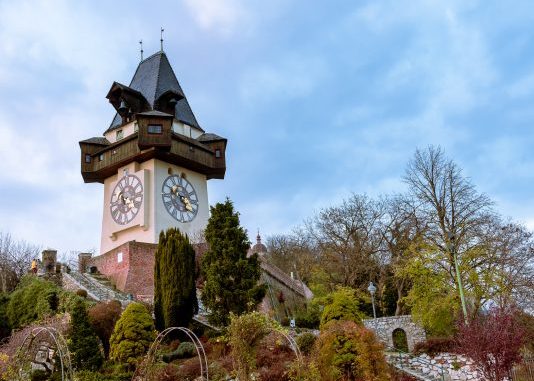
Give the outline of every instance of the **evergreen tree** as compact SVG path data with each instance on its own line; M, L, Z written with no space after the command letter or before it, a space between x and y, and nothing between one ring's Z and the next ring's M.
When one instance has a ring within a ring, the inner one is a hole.
M265 286L258 284L261 274L261 270L259 260L256 253L247 259L247 254L250 244L245 230L239 224L239 213L234 211L233 203L228 199L223 203L217 203L215 207L211 207L211 215L205 233L206 240L209 248L202 260L202 270L205 280L202 298L204 305L210 310L209 321L217 325L228 325L230 312L240 315L255 308L261 301L265 294Z
M157 329L161 331L170 327L187 327L194 314L198 312L198 303L196 295L196 280L197 276L195 262L195 251L188 238L175 228L170 228L165 233L161 231L155 258L154 282L155 282L154 310Z
M69 345L69 349L72 354L72 359L75 367L79 370L85 369L88 370L97 370L102 366L103 358L100 349L100 343L90 323L85 303L83 299L77 299L71 313L71 325Z
M155 337L153 320L145 306L139 303L130 303L122 314L115 327L112 335L110 339L110 359L116 363L127 364L133 369L138 361L147 352Z

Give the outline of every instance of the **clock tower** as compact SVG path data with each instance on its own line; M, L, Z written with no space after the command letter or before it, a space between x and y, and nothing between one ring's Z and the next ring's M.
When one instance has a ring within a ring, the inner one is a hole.
M140 62L129 86L114 81L106 97L117 112L109 127L102 136L81 141L81 172L85 183L96 182L104 184L103 215L100 254L90 259L87 266L96 268L111 279L118 289L141 297L153 295L153 271L154 255L160 232L174 226L191 237L206 228L209 212L207 181L211 179L223 179L225 174L225 152L227 140L212 133L206 133L197 121L165 53L161 51Z

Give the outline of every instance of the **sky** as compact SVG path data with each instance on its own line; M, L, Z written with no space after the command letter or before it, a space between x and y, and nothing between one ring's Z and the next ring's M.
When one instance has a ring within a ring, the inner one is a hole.
M228 138L226 179L208 182L210 204L230 198L241 215L241 222L253 240L258 227L263 236L287 232L324 207L335 205L356 192L372 196L405 191L402 176L416 149L439 144L481 191L492 197L499 212L534 229L534 2L393 0L350 1L251 0L111 1L0 0L0 232L61 252L94 250L100 246L103 188L102 184L84 184L80 172L79 140L104 134L115 112L105 97L114 80L128 84L139 62L139 39L144 41L145 57L159 50L160 27L164 27L164 48L198 121L205 130Z

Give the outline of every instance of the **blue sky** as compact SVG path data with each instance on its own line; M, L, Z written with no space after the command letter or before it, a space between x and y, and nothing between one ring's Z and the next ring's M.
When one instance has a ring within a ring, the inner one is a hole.
M0 1L0 231L64 252L99 247L102 206L102 185L83 183L79 170L79 140L103 134L115 113L105 97L113 81L128 83L139 61L138 40L143 38L146 57L159 49L159 27L165 27L165 50L203 129L229 138L226 179L209 181L210 203L232 198L252 239L258 227L264 235L287 232L322 207L336 204L353 192L374 195L404 191L401 175L417 147L440 144L480 189L496 201L496 208L503 214L534 228L534 4L530 1L361 1L233 0L133 1Z

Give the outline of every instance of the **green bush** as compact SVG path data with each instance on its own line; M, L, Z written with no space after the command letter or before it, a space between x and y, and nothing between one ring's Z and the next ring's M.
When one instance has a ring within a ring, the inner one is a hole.
M8 321L7 310L8 305L10 299L8 295L4 294L0 294L0 341L4 338L9 336L11 331L10 326Z
M76 381L106 381L110 380L109 378L99 373L85 370L83 371L77 372L75 378Z
M58 311L61 312L65 313L66 312L70 313L76 304L76 302L82 298L75 293L70 291L62 290L59 294L59 304Z
M11 328L16 329L35 321L54 314L57 312L59 305L59 299L60 289L53 283L31 275L23 278L15 291L11 294L7 309L7 316Z
M360 298L356 290L348 287L341 287L326 297L326 304L322 313L320 324L322 328L327 323L333 320L341 320L352 321L360 324L365 315L359 310L360 302Z
M312 333L307 332L300 335L296 337L296 342L299 348L303 354L309 354L311 351L316 341L317 337Z
M85 369L94 371L99 369L103 362L103 357L100 348L100 343L90 323L85 303L80 298L76 303L72 310L71 317L71 328L69 334L69 347L74 365L79 370Z
M122 314L115 327L110 339L110 359L117 363L127 364L133 369L143 355L147 352L155 337L154 324L152 318L146 308L141 303L131 303Z
M318 329L320 324L321 314L321 303L323 298L319 299L313 299L311 303L307 305L306 309L298 312L295 319L296 321L296 326L302 328L314 329Z
M30 380L33 381L47 381L49 378L48 372L41 370L37 369L39 370L35 370L31 373Z
M88 294L86 290L82 289L78 289L76 292L76 296L77 295L83 298L87 298L88 296Z
M196 355L196 349L195 345L191 342L182 342L175 351L163 355L163 361L167 363L171 362L177 359L181 359L188 358L192 357Z

